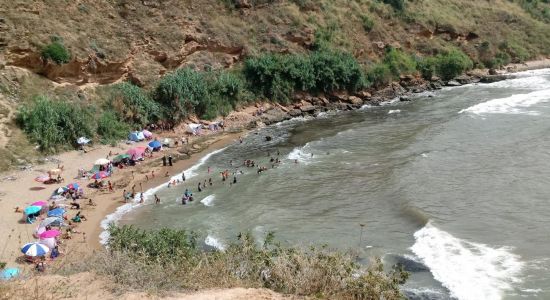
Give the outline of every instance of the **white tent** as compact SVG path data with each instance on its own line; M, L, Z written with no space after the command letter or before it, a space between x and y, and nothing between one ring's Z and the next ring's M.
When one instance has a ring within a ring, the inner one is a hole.
M191 133L196 135L197 134L199 133L202 126L201 124L191 123L187 125L187 132Z

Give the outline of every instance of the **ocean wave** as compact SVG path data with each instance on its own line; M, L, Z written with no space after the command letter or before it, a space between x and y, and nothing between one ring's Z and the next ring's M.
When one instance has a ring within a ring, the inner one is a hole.
M516 75L516 78L514 78L487 84L483 87L492 88L511 88L518 89L539 90L548 88L549 80L544 77L540 76L534 76L535 74L528 73ZM541 75L548 75L546 74L538 74Z
M309 145L307 144L302 147L298 147L293 149L287 156L287 159L294 161L297 161L301 163L305 163L306 164L311 162L312 157L311 153L310 153L305 150Z
M402 111L400 109L396 109L394 110L390 110L389 109L388 114L394 114L399 113Z
M109 233L107 230L110 224L118 222L123 216L138 207L145 205L152 199L154 194L166 186L168 182L166 182L156 187L149 189L143 193L144 203L140 203L141 199L141 193L137 193L132 201L121 206L116 209L115 212L108 215L101 221L100 226L103 230L99 235L100 243L104 245L106 244L109 238ZM203 157L194 165L178 175L171 177L170 181L181 179L181 174L185 173L187 179L196 175L196 170L206 162L211 156L223 151L228 147L225 147L209 153Z
M421 259L424 264L428 266L435 279L439 281L451 292L451 296L462 300L477 299L502 299L503 291L511 290L514 283L520 282L518 276L524 265L519 256L512 253L508 247L493 248L483 244L470 242L457 238L446 232L435 227L430 222L414 234L416 242L411 248L412 252Z
M490 100L470 107L462 110L458 113L472 113L477 115L492 114L519 114L538 115L540 112L527 110L525 109L539 103L543 103L550 100L550 89L546 89L525 94L518 94L503 98Z
M214 205L213 202L215 199L215 195L213 194L211 195L210 195L206 197L200 201L202 203L206 206L212 206Z
M223 251L225 248L226 247L220 240L209 234L205 239L204 243L207 245Z

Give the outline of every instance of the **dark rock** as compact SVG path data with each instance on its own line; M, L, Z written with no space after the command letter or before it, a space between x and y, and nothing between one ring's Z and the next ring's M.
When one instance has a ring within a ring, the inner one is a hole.
M496 75L498 74L496 69L492 68L490 68L489 71L489 75Z
M267 136L265 137L266 141L271 141L272 139L272 137L271 136Z
M508 79L513 78L513 77L500 74L498 75L487 75L483 76L480 78L480 82L485 83L489 83L496 82Z
M399 99L400 101L405 102L411 101L411 98L409 96L403 95L405 96L401 96Z
M472 77L471 77L467 75L461 75L457 77L454 80L458 82L463 85L472 83Z
M298 109L293 109L289 111L289 115L293 117L296 117L302 115L302 111Z
M354 96L349 96L347 100L348 103L350 103L355 106L361 106L363 104L363 100L361 98Z

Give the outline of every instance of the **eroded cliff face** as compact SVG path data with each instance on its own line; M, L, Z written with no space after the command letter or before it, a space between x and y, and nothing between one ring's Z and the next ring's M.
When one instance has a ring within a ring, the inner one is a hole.
M233 66L247 56L266 51L286 53L307 51L313 47L316 39L329 39L334 46L348 50L367 65L382 54L387 44L421 55L432 55L445 48L459 47L475 59L479 56L478 46L484 42L493 48L498 47L498 42L505 40L524 45L532 54L545 54L550 37L548 24L531 17L516 4L505 0L485 1L438 0L408 1L405 12L396 12L392 7L377 0L361 1L328 0L312 1L260 1L206 0L198 1L84 0L74 1L52 0L47 1L1 0L0 5L0 48L4 65L22 67L58 83L67 83L82 86L90 83L105 84L128 80L142 86L148 86L168 71L190 65L199 68L225 68ZM68 64L59 65L41 59L41 49L54 37L60 37L73 56Z

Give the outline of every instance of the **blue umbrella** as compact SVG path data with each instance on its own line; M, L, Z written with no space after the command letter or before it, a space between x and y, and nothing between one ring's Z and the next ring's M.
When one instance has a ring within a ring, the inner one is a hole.
M39 212L42 208L43 207L37 206L29 206L24 209L24 213L27 215L35 214Z
M162 146L161 142L157 141L159 140L155 140L153 141L148 144L150 146L148 147L155 148L160 148Z
M20 271L18 268L7 268L0 273L0 278L4 280L8 280L12 278L17 277Z
M62 208L56 208L54 209L49 211L47 215L49 217L62 217L65 212L66 211Z
M21 252L28 256L32 256L33 257L38 256L42 256L46 255L49 251L50 250L46 245L36 242L32 242L34 243L28 243L23 246L21 250Z

